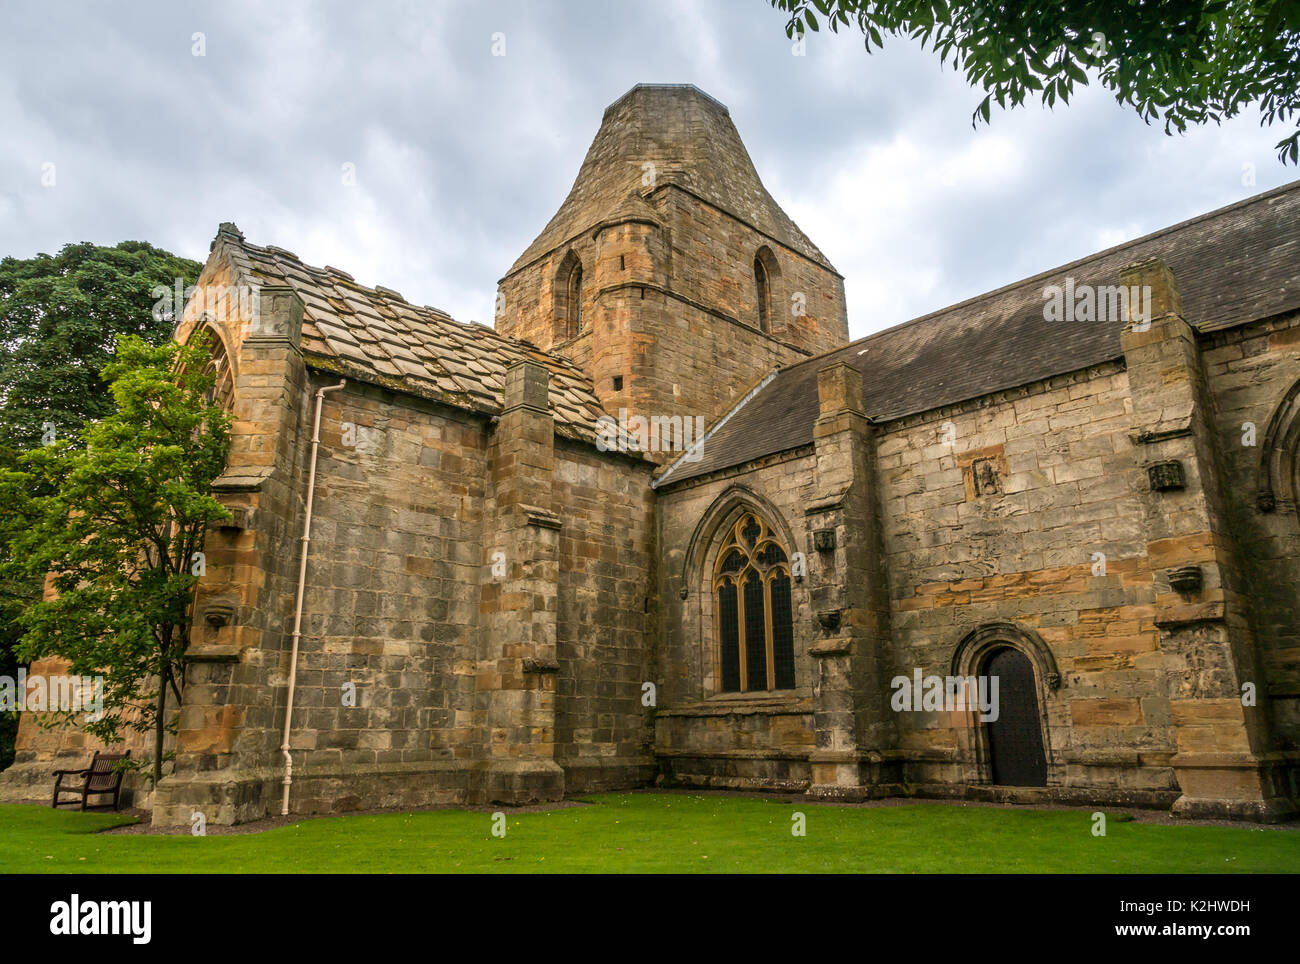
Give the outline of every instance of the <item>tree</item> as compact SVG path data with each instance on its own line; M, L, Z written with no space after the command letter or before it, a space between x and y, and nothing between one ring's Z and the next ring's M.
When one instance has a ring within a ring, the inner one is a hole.
M17 619L23 633L17 652L23 660L57 656L67 660L73 676L103 676L104 713L85 729L109 742L117 741L123 728L155 732L154 781L160 780L169 690L179 704L194 589L201 567L207 524L230 516L210 491L227 460L230 415L207 399L214 381L207 338L199 335L188 345L151 346L138 336L119 337L115 359L103 367L114 406L113 412L85 427L78 442L62 439L22 454L20 471L0 472L0 498L10 501L23 527L12 539L8 575L22 580L52 575L55 594L29 604Z
M786 36L802 38L806 30L818 31L823 19L833 31L853 25L863 33L867 50L883 46L883 35L910 36L939 53L941 66L951 57L954 69L964 69L968 81L987 91L971 120L989 122L992 100L1004 108L1021 106L1034 90L1050 108L1057 100L1067 103L1076 86L1087 86L1089 69L1121 104L1135 109L1144 121L1163 120L1166 134L1238 115L1245 106L1259 102L1263 125L1288 121L1300 111L1300 5L1293 0L1063 0L1054 4L1029 4L992 0L768 0L776 8L789 13ZM1280 161L1295 163L1300 149L1300 128L1276 145Z
M86 243L65 245L57 255L40 254L28 259L0 259L0 470L17 468L20 453L43 443L46 438L75 436L88 419L104 417L111 409L111 399L100 373L111 360L117 335L134 333L153 345L168 340L175 323L170 311L155 311L155 288L193 285L202 265L145 243L128 241L109 248ZM19 633L17 617L41 593L42 579L0 579L0 676L14 677L19 664L14 649ZM0 711L0 770L12 763L18 715ZM8 544L22 522L7 506L0 514L0 572L8 555Z
M85 243L65 245L56 257L41 253L30 259L3 258L0 262L0 438L15 449L29 449L51 435L76 434L86 420L101 417L111 411L111 401L101 372L112 359L117 335L138 335L150 344L160 344L170 338L175 322L171 312L153 309L159 299L154 289L192 286L202 268L198 263L141 242L123 242L112 248Z
M21 530L21 518L15 511L0 511L0 677L15 678L19 664L14 648L20 633L17 620L22 611L41 592L41 579L3 575L3 563L9 557L8 547L10 539ZM17 712L0 709L0 771L9 766L14 760L19 716ZM16 464L17 452L0 450L0 466Z

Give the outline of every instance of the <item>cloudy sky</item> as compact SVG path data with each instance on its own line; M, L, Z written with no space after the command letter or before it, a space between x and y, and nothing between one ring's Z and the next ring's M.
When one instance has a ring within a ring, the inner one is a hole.
M1279 165L1271 148L1288 130L1259 128L1257 112L1181 137L1166 137L1092 87L1067 108L994 112L991 123L973 130L969 118L981 95L913 43L899 38L869 57L853 35L811 34L803 57L793 55L782 15L763 0L286 3L56 2L6 3L0 49L0 255L27 257L75 241L145 240L201 261L220 221L235 221L252 242L288 248L310 263L332 265L468 320L490 321L496 281L550 218L566 194L606 106L636 83L694 83L727 105L770 192L845 276L852 335L864 335L1297 178L1296 169ZM504 57L492 53L497 34L504 35Z

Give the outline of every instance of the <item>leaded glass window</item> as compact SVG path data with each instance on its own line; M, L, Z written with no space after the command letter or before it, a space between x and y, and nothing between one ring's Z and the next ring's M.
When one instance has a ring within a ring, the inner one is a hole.
M767 524L753 514L745 513L729 527L716 560L714 582L718 631L720 692L747 692L792 689L795 684L791 583L787 552Z

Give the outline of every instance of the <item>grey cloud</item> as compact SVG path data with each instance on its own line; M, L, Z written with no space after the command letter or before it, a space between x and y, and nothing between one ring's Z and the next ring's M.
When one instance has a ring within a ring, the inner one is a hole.
M496 280L547 221L567 192L605 107L636 82L694 82L727 104L769 188L846 276L852 332L858 336L1088 253L1113 240L1152 230L1291 179L1269 149L1279 135L1248 118L1171 140L1092 90L1067 109L995 113L992 124L972 131L969 117L980 96L955 74L903 39L868 57L857 36L812 35L804 57L792 57L781 15L761 0L649 3L512 1L496 4L353 3L134 5L18 3L6 7L0 53L0 255L52 251L67 241L145 239L201 260L220 220L236 220L254 242L278 244L467 319L489 320ZM57 187L40 186L41 164L57 164ZM1242 163L1256 164L1256 186L1241 185ZM206 57L191 56L193 33L205 34ZM506 57L492 57L492 36L505 34ZM344 163L356 164L356 187L341 183Z

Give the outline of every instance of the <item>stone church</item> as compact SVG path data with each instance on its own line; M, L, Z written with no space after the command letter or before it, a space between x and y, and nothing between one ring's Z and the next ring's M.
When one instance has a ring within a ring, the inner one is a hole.
M190 311L177 336L212 330L222 399L236 415L228 470L216 487L233 518L208 536L172 769L152 797L155 824L237 823L279 813L288 764L292 813L557 800L565 795L658 785L776 791L841 801L900 795L1167 808L1184 815L1276 820L1295 814L1300 784L1300 182L1276 189L850 343L842 276L765 190L725 106L692 86L639 85L609 106L567 199L500 281L495 328L465 323L221 225L199 283L203 290L257 289L257 313ZM45 784L54 760L89 758L85 735L24 721L9 786ZM303 546L308 552L296 662L293 633ZM707 430L685 447L680 428L698 418ZM610 420L618 420L619 445L600 444Z

